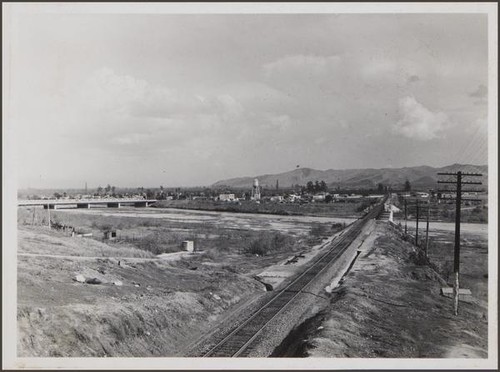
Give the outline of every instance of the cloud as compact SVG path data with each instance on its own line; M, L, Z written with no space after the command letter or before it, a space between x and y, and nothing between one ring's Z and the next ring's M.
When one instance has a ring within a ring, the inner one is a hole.
M469 97L476 98L478 98L478 100L474 102L474 105L479 106L483 106L487 104L487 102L488 90L486 86L482 84L480 84L474 92L469 93Z
M266 76L285 73L301 73L321 75L327 72L331 68L336 67L341 60L341 58L335 55L331 56L326 56L304 55L301 54L297 55L289 55L272 62L268 63L263 66Z
M479 98L485 98L487 97L488 91L486 86L482 84L480 84L475 91L474 91L470 93L469 94L470 97Z
M111 143L119 145L136 145L148 140L152 135L151 134L141 133L131 133L129 134L116 136L111 139Z
M393 128L395 132L405 137L418 140L425 141L439 138L442 134L450 125L447 115L441 112L432 112L420 103L419 104L414 97L408 96L399 100L399 110L400 118L394 126Z
M409 83L413 83L417 82L421 80L418 75L411 75L410 77L409 75L407 82Z
M86 102L95 109L107 111L111 110L117 112L126 113L132 116L153 118L166 117L184 112L205 112L209 110L210 104L204 96L191 94L159 85L153 84L145 80L128 75L121 75L109 68L103 68L94 72L92 76L84 83L83 94Z
M271 126L281 132L285 132L291 128L292 124L291 118L287 115L279 115L277 116L273 116L269 118L269 119Z

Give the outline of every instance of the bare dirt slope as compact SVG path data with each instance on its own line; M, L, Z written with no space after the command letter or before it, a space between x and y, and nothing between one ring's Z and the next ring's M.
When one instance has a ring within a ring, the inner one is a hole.
M377 222L375 241L361 253L341 286L336 289L329 308L308 322L307 326L302 325L302 337L308 341L295 350L295 356L326 357L399 357L412 358L429 357L433 358L454 357L487 358L487 309L485 301L470 299L460 302L460 316L454 316L452 300L439 294L442 284L436 272L427 266L418 265L413 246L401 240L399 232L393 227L384 222Z
M264 291L264 287L256 281L236 273L203 265L203 257L198 257L195 264L184 258L176 261L143 258L145 252L127 248L119 252L117 247L108 246L104 243L67 237L49 231L41 232L20 231L20 252L44 254L48 247L56 248L56 253L66 252L65 257L18 255L18 337L17 344L19 356L69 357L138 356L182 356L184 349L214 324L222 314L255 295ZM75 280L77 274L89 279L98 279L100 284L81 283ZM114 255L123 254L120 258L95 257L101 253ZM88 247L86 251L72 249L77 241L80 247ZM72 259L70 254L80 254Z

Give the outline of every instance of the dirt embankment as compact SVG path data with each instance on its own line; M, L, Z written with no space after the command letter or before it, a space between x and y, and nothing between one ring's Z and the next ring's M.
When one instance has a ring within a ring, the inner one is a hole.
M414 247L400 239L400 234L396 229L384 222L378 222L376 230L377 237L369 247L365 247L341 285L334 290L330 306L296 330L292 338L300 337L308 341L288 347L288 354L282 356L335 357L348 357L367 358L371 357L426 358L458 357L487 358L487 308L485 302L471 298L460 302L459 316L454 316L452 299L442 296L439 291L443 285L436 273L427 266L417 264Z
M107 255L118 249L102 243L61 236L56 233L38 231L34 233L20 231L20 252L35 251L43 255L18 255L18 355L22 357L42 356L47 357L82 357L125 356L129 357L166 356L182 356L185 348L219 320L222 314L240 305L253 296L264 291L264 286L254 280L230 271L204 264L204 258L172 260L147 259L142 252L125 248L120 258L98 257L102 251ZM79 258L43 256L45 246L57 247L57 253L73 254L76 240L88 248L87 252L78 252ZM94 285L75 280L77 275L94 280Z

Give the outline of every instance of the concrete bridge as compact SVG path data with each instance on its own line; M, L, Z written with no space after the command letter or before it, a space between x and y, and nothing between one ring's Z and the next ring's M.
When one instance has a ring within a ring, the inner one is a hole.
M109 208L119 208L123 206L148 207L158 200L152 199L61 199L52 199L50 200L18 200L18 206L21 207L38 206L47 209L77 208L89 209L93 206L105 206Z

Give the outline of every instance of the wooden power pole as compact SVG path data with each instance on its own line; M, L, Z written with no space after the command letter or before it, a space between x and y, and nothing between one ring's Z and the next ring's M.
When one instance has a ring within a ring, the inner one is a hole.
M50 204L47 204L48 218L48 228L51 229L51 225L50 212Z
M405 237L407 234L407 201L405 196L404 202L405 220Z
M427 211L426 226L426 236L425 249L424 254L425 252L425 258L428 259L428 255L429 239L429 226L430 208L430 198L428 201Z
M416 229L415 240L415 244L418 248L418 237L419 219L419 201L417 198L416 203Z
M481 185L483 182L463 181L462 178L466 176L477 177L482 176L482 174L476 173L464 173L459 171L455 173L437 173L440 175L455 176L457 180L449 181L438 181L438 183L447 184L456 184L456 196L455 233L454 256L454 286L453 290L454 300L454 314L458 316L459 292L460 287L459 284L460 254L460 233L461 211L461 202L464 200L475 200L473 199L462 199L462 185L466 184Z

